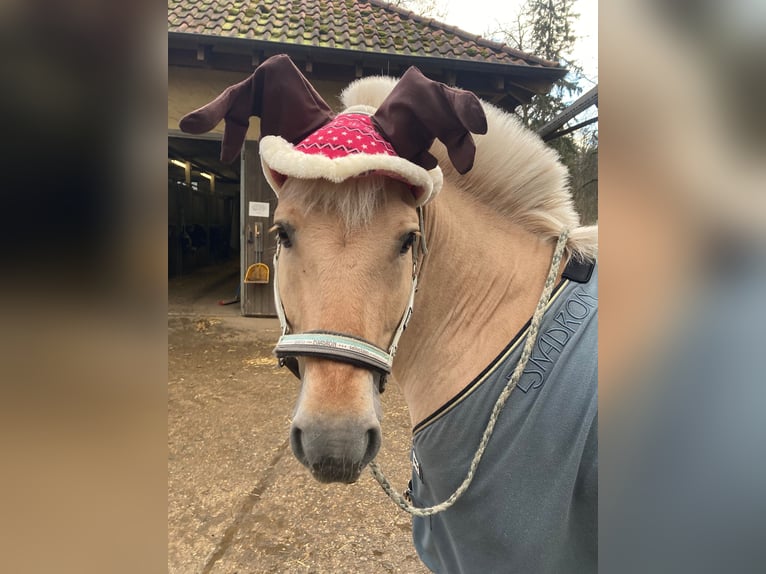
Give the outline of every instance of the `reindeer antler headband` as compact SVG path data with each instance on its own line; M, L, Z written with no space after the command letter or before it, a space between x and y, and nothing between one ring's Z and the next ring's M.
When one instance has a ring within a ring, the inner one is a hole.
M336 116L287 55L278 55L265 60L248 79L228 88L213 101L184 117L180 123L182 131L196 134L210 131L223 119L225 124L220 160L229 163L236 158L243 144L251 116L261 117L260 151L265 176L277 195L287 177L306 179L322 178L339 183L349 178L371 173L381 173L408 183L419 206L424 204L440 190L442 177L436 160L428 151L436 137L446 146L451 161L459 173L466 173L473 165L475 147L471 133L486 133L487 126L483 108L475 95L428 79L415 67L410 67L376 111L353 107Z

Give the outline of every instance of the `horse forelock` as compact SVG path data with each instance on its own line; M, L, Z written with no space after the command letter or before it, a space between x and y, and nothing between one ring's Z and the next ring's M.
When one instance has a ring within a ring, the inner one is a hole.
M394 185L400 185L404 188L403 184L382 176L367 176L359 178L354 178L340 184L336 184L323 179L309 180L288 179L280 195L280 199L292 202L307 215L313 212L336 215L347 231L369 226L377 212L385 205L387 198L384 187Z

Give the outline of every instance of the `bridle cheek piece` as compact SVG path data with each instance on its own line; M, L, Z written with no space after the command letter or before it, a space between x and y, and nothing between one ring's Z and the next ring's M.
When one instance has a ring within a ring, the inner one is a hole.
M407 305L392 338L388 351L363 338L339 332L320 330L291 334L289 325L279 291L278 264L281 246L278 242L274 257L274 295L277 313L281 327L281 335L273 351L279 361L279 365L287 367L297 378L301 378L297 357L305 356L322 358L345 363L369 370L378 377L378 393L384 392L387 378L391 372L400 337L406 328L413 311L414 299L417 288L418 264L419 255L424 257L427 253L425 238L423 212L422 207L417 207L421 232L418 242L418 250L413 249L413 267L411 288Z

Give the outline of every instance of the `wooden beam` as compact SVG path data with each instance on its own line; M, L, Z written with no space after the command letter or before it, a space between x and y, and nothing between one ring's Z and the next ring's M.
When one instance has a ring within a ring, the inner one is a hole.
M551 141L557 138L570 133L588 125L592 124L598 121L598 116L594 117L579 123L571 127L543 136L543 141L546 142Z
M503 107L499 105L501 104L500 103L506 96L505 92L504 94L500 94L492 96L490 100L491 103L499 107Z
M547 136L553 133L567 122L592 106L598 104L598 84L567 107L556 117L537 130L537 132L543 139Z

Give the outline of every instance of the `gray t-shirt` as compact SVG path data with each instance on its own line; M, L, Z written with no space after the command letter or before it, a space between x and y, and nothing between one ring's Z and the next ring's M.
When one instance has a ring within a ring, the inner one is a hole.
M472 484L452 508L435 516L413 519L413 539L420 558L433 572L449 574L462 573L495 574L499 573L554 574L597 572L597 270L595 266L587 284L566 280L559 287L542 320L537 341L525 371L502 412ZM503 352L456 397L415 427L413 441L413 475L410 492L415 506L424 507L440 503L452 494L465 477L494 404L517 364L528 329L527 325Z

